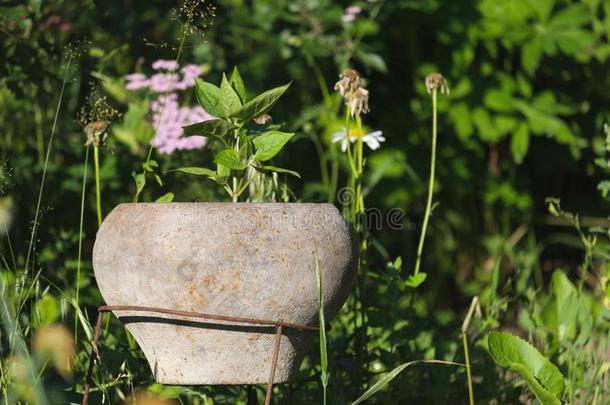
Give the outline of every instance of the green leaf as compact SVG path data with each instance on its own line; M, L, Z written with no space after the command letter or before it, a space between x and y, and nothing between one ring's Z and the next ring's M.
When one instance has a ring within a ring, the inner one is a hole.
M167 203L172 202L174 198L174 194L172 192L168 192L155 200L155 203Z
M129 103L127 112L124 114L121 122L116 124L112 125L112 136L131 148L133 152L137 151L145 144L150 142L154 135L154 129L146 118L149 111L149 104L147 100L140 102L133 102Z
M540 61L542 57L543 50L542 43L542 38L536 37L530 41L525 44L522 48L522 63L523 67L528 74L531 75L535 72L539 65Z
M54 322L59 318L60 312L59 304L56 298L49 294L45 294L41 299L37 301L36 306L36 313L39 317L38 319L41 325L48 325Z
M416 288L420 285L426 280L427 276L427 274L422 272L417 273L419 274L409 276L405 283L408 287Z
M136 192L134 196L133 202L137 202L141 193L143 190L146 184L146 179L145 172L139 173L136 174L135 172L131 174L136 184Z
M528 151L529 145L529 126L525 123L520 123L517 129L513 134L511 141L511 151L516 162L516 163L520 164L523 160Z
M253 142L256 149L255 158L260 161L267 161L274 157L294 135L294 133L287 133L279 131L270 131L260 135L253 139Z
M352 401L351 405L357 405L367 400L384 387L398 375L404 370L410 366L422 363L444 364L451 365L461 365L461 364L452 362L437 360L416 360L414 361L408 362L398 366L389 372L384 375L374 384L361 396L353 402Z
M591 20L591 14L588 8L582 4L574 4L565 8L564 8L553 15L553 16L549 23L549 27L562 29L569 28L574 28L588 24Z
M324 399L326 399L326 390L329 382L330 376L328 372L327 336L326 335L326 326L324 310L323 293L322 279L317 256L315 256L315 264L317 284L318 307L319 317L319 328L320 350L321 374L321 380L324 392Z
M224 117L223 98L221 89L212 84L199 79L195 79L196 85L196 95L199 102L203 109L210 114L217 117Z
M227 167L222 165L222 164L217 163L217 175L220 177L226 177L230 176L230 168Z
M547 21L550 15L555 4L555 0L529 0L530 5L532 6L538 15L539 19L543 21Z
M245 169L247 165L243 162L241 160L237 153L232 149L225 149L218 153L215 158L216 163L233 170L241 170Z
M246 90L245 85L239 72L237 67L235 66L229 80L230 83L239 96L243 105L247 102L247 94Z
M610 193L610 181L606 180L599 182L597 188L601 193L604 198L606 198Z
M242 104L240 98L229 82L225 74L223 74L220 88L222 96L222 103L224 112L224 116L230 116L234 112L241 108Z
M485 93L484 104L491 109L500 112L513 112L515 109L513 105L513 100L512 96L505 91L498 89L491 89Z
M557 405L561 404L565 383L563 376L556 366L549 361L528 342L518 337L508 333L500 332L491 332L488 337L488 343L490 352L495 361L501 366L520 375L543 405Z
M244 123L265 113L270 110L273 106L289 87L291 83L266 91L248 102L242 107L230 116L239 120Z
M289 174L298 178L302 178L298 172L291 170L274 166L255 166L256 169L260 171L268 171Z
M216 177L217 173L214 171L207 168L201 167L183 167L175 169L174 169L167 171L170 172L179 172L197 176L199 176Z
M222 138L230 131L235 128L232 124L224 120L220 119L215 119L213 120L205 121L183 127L184 134L188 136L189 135L202 135L208 137Z

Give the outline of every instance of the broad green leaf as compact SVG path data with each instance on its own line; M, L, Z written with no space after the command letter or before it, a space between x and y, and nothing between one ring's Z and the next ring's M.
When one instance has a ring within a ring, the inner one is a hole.
M140 102L133 102L129 103L127 111L124 115L120 123L112 125L112 133L113 137L130 147L133 152L137 151L145 144L150 142L154 135L154 129L146 118L149 111L149 104L147 100Z
M302 178L298 172L291 170L274 166L257 166L255 167L257 170L264 171L269 171L289 174L298 178Z
M229 80L230 83L239 96L243 105L247 102L247 94L246 90L245 85L239 72L237 67L235 66Z
M427 274L422 272L420 272L416 275L410 275L407 280L406 279L405 285L409 287L416 288L423 283L426 279L427 278Z
M502 332L491 332L488 337L488 343L490 352L495 361L501 366L511 371L518 373L526 382L529 387L543 405L557 405L561 404L565 384L564 377L554 364L553 364L541 354L528 342L518 337L508 333Z
M582 4L573 4L573 5L566 7L554 14L549 23L549 27L563 29L571 29L588 24L591 20L591 12Z
M239 120L244 123L265 113L270 110L273 106L289 87L291 83L266 91L249 101L230 116Z
M207 168L201 167L182 167L180 168L174 169L167 171L170 172L179 172L188 174L192 175L201 176L214 177L217 175L216 172Z
M547 21L552 11L555 4L555 0L529 0L529 4L533 7L537 14L540 20Z
M485 93L484 104L491 109L495 111L502 112L514 112L513 100L512 96L506 92L500 89L491 89Z
M253 139L253 141L256 151L254 158L260 161L267 161L274 157L294 135L294 133L287 133L279 131L270 131L260 135Z
M531 75L535 72L539 65L540 61L542 57L542 40L538 37L534 37L532 40L523 45L522 50L522 64L526 72Z
M529 129L526 123L520 123L517 129L513 134L511 140L511 151L516 163L521 163L527 153L529 146Z
M597 188L601 193L604 198L606 198L610 193L610 181L606 180L599 182ZM610 287L610 282L609 285Z
M242 162L235 150L231 149L225 149L218 153L215 158L216 163L233 170L242 170L246 168L246 163Z
M230 176L230 168L227 167L222 165L222 164L217 163L217 175L220 177L226 177Z
M59 317L60 313L59 304L56 298L49 294L45 294L41 299L37 301L36 306L36 314L40 317L37 318L41 325L48 325L56 321Z
M234 112L241 108L242 104L240 98L229 82L225 74L223 74L220 88L222 96L222 103L224 112L224 116L230 116Z
M172 202L174 198L174 194L172 192L168 192L155 200L156 203L167 203Z
M205 121L183 127L184 135L201 135L209 137L213 137L222 138L230 131L235 127L227 121L221 119L215 119L213 120Z
M222 92L217 86L199 79L195 79L196 85L196 95L199 102L203 109L210 114L217 117L225 117L224 113Z

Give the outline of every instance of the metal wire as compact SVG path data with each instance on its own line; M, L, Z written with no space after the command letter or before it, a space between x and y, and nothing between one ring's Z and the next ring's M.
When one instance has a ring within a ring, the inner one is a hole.
M121 305L113 305L109 306L99 306L98 313L93 340L91 341L92 348L83 395L82 405L88 405L92 375L96 360L101 360L99 353L99 341L102 323L103 314L107 312L116 311L122 311L145 312L178 316L183 317L194 318L203 324L210 320L246 324L268 326L274 326L276 330L273 351L271 369L266 392L265 405L270 405L273 393L274 380L281 341L284 328L292 329L309 332L318 331L319 327L297 324L288 322L229 316L177 310L162 308L141 306Z

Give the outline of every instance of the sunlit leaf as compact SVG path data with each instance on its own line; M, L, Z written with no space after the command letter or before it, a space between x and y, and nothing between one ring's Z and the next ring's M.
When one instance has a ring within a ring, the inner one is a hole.
M294 135L294 133L287 133L279 131L270 131L254 138L253 142L256 149L255 158L260 161L267 161L274 157Z
M270 110L273 106L289 87L291 83L266 91L249 101L230 116L239 120L244 123L265 113Z
M549 361L528 342L518 337L508 333L502 332L491 332L488 337L488 343L490 352L495 361L501 366L511 371L518 373L522 377L541 403L545 405L557 405L561 404L565 383L563 376L556 366Z
M217 154L215 158L216 163L233 170L242 170L246 168L246 164L243 162L241 160L237 154L233 149L225 149Z

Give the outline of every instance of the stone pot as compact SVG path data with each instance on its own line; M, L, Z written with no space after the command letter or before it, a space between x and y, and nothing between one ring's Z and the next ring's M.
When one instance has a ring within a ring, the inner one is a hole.
M93 263L96 280L107 305L125 305L146 306L229 316L281 321L313 326L318 326L318 311L315 261L317 257L322 278L324 306L327 322L336 313L346 300L354 281L354 268L351 264L352 244L348 228L337 209L330 204L286 203L138 203L118 205L105 219L98 232L93 251ZM202 323L178 316L130 311L114 311L135 338L146 356L156 381L165 384L195 385L222 384L259 384L268 382L275 335L275 327L216 321ZM318 333L284 329L274 382L287 382L295 376L310 343L317 339Z

